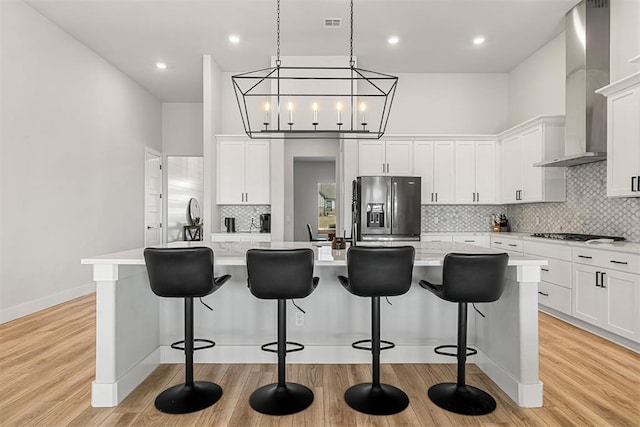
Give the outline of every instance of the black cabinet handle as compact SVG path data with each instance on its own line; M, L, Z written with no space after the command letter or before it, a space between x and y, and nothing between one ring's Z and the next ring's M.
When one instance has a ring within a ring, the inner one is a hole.
M601 288L606 288L605 284L604 283L604 277L606 273L605 272L601 272L601 276L600 285Z
M631 179L631 191L634 192L638 191L635 187L635 181L640 177L632 176Z
M479 199L479 193L476 193L476 202L477 202L481 201Z
M431 202L435 201L434 200L434 193L431 193Z
M596 287L600 287L599 280L599 276L601 273L600 271L596 271L595 276L595 283Z
M464 242L475 242L475 240L464 240Z
M493 243L500 245L504 244L501 242L500 242L497 241Z
M438 194L436 191L435 196L435 200L437 203L438 199Z
M578 255L578 257L586 259L592 259L592 257L590 256Z
M547 293L543 293L545 292L538 291L538 294L545 296L549 296L549 294Z
M542 268L540 269L543 271L548 272L549 270L550 269Z
M610 260L611 263L626 265L628 265L628 262L618 261L614 260Z
M516 244L507 244L512 247L516 247L518 245Z
M477 201L476 200L476 193L475 192L471 194L473 194L473 202Z

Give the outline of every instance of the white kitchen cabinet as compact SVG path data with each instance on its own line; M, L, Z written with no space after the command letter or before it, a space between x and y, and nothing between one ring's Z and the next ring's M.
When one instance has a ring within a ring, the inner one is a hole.
M541 279L538 291L538 300L540 305L545 306L569 315L572 314L571 296L572 282L571 278L572 264L572 254L571 247L564 245L551 243L523 240L523 251L525 255L541 256L547 259L548 265L541 267Z
M564 118L560 116L539 116L504 132L500 134L502 177L501 199L503 203L522 203L560 201L565 201L565 168L547 167L534 167L535 163L560 157L564 155Z
M454 238L450 235L446 235L444 234L442 235L428 234L426 235L421 235L420 240L422 242L452 242Z
M489 248L491 247L490 238L488 235L454 235L452 240L455 242L459 242L471 245L479 246Z
M413 158L413 169L415 176L421 176L422 204L455 204L455 146L454 141L415 141L413 149L414 153Z
M261 205L270 203L270 156L269 143L265 141L254 141L241 139L218 140L217 151L217 204L230 205L240 205L244 204Z
M496 179L495 170L496 158L495 141L455 141L455 204L491 204L496 202Z
M358 147L359 151L358 156L359 172L359 176L378 176L382 175L397 176L410 176L413 174L412 165L413 145L413 141L399 141L393 140L381 141L376 140L372 141L359 141Z
M596 92L607 96L607 197L640 197L640 73L636 73L601 89Z
M640 275L635 273L637 267L640 263L640 256L574 248L573 280L573 316L579 319L634 341L640 342Z
M491 248L502 250L506 252L521 255L523 254L523 243L521 239L517 238L500 236L498 235L491 235Z

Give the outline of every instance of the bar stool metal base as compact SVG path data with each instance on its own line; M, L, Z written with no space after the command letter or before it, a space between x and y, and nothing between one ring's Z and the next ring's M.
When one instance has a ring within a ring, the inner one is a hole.
M345 392L344 396L345 400L350 407L360 412L372 415L390 415L398 413L406 409L409 403L409 398L403 391L396 387L386 384L382 384L375 386L371 383L363 383L352 386Z
M160 411L164 413L175 414L184 414L198 411L206 408L217 402L221 397L223 392L221 387L214 383L203 381L195 381L193 386L189 386L185 384L179 384L167 389L157 396L155 403L155 407Z
M484 415L493 412L496 408L496 402L493 397L481 389L468 385L459 385L456 383L440 383L429 388L428 395L432 402L441 408L458 414L467 415Z
M255 390L251 395L249 401L251 407L258 412L270 415L287 415L299 412L310 406L314 399L313 393L310 389L303 385L295 383L286 382L284 387L280 386L276 383L263 386Z

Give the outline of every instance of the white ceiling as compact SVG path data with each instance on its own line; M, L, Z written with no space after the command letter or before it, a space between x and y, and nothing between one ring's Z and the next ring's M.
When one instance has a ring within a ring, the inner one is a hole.
M270 57L276 53L276 0L25 0L33 7L147 89L163 102L202 102L202 54L210 54L222 71L243 72L270 66ZM507 73L564 29L564 14L579 0L354 0L354 51L359 67L387 73L421 72L448 73ZM281 56L316 55L349 55L349 0L281 0ZM323 18L343 18L342 29L323 29ZM479 47L471 43L472 38L480 34L486 36L486 43ZM240 44L232 45L227 39L231 33L241 36ZM155 61L165 61L169 68L161 72L155 68ZM388 45L387 37L397 35L401 41L395 46Z

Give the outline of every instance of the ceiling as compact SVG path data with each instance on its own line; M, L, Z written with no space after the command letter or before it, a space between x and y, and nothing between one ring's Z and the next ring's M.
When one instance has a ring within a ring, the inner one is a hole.
M163 102L202 102L202 54L210 54L222 71L243 72L270 66L270 57L276 53L276 0L25 0L28 4L136 81ZM564 29L563 15L579 0L354 0L354 51L359 67L387 73L507 73ZM349 55L349 2L345 0L281 0L281 56L316 55ZM324 18L343 18L342 28L324 28ZM481 47L473 45L472 38L482 34L487 40ZM399 36L399 44L391 45L386 42L390 35ZM159 70L154 66L157 61L167 62L167 70ZM242 39L235 45L227 40L232 33Z

